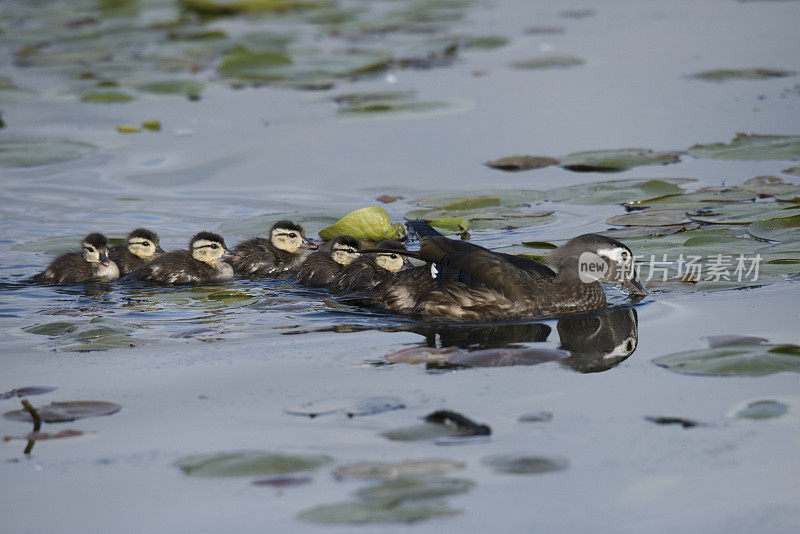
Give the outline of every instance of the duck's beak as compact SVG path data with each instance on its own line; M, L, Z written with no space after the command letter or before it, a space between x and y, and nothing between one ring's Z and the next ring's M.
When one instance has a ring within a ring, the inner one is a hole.
M314 243L314 242L307 238L304 238L302 243L299 247L312 250L316 250L318 249L318 245Z
M644 296L649 294L642 284L640 283L636 277L632 277L634 278L627 279L623 282L623 286L628 290L630 296Z
M156 256L162 254L166 252L157 244L156 247L154 255Z
M414 264L406 257L403 262L403 269L409 269L414 267Z
M104 252L100 251L99 254L100 263L105 266L107 266L110 264L110 260L107 254L107 252Z
M230 250L226 247L224 249L223 255L220 257L225 258L231 258L235 256L235 254Z

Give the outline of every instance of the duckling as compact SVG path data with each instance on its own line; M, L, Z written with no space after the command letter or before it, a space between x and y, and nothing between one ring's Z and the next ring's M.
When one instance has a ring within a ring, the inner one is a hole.
M341 235L331 240L328 247L330 251L322 250L309 254L305 260L294 270L293 277L299 282L307 285L323 287L333 287L344 266L348 265L358 258L361 245L359 241L350 235Z
M159 239L156 233L143 228L137 228L128 234L125 244L113 246L109 250L109 258L116 263L120 271L120 275L123 276L141 267L146 263L158 255L164 252L159 245Z
M34 276L32 280L37 283L48 284L69 284L99 281L105 282L114 280L119 278L120 274L118 267L108 256L108 242L106 237L99 233L91 233L82 240L82 252L71 252L63 254L52 261L46 270Z
M339 275L333 284L340 289L351 291L365 291L370 290L393 273L397 272L409 265L408 261L397 252L407 251L399 240L389 239L378 243L377 248L380 252L373 254L362 254L348 265L343 266Z
M220 282L233 278L233 268L228 264L219 260L224 257L229 257L230 251L226 248L223 238L217 234L203 231L193 236L189 243L189 250L178 250L161 255L134 271L135 275L142 280L165 284L199 284Z
M410 221L408 227L420 235L420 249L416 256L428 262L435 287L422 293L418 290L410 291L418 299L409 313L474 320L527 316L546 316L585 312L605 308L607 304L601 282L623 285L633 295L648 294L637 279L632 251L621 242L598 234L586 234L573 239L549 255L548 262L557 269L557 273L535 261L507 254L494 252L474 244L445 238L422 221ZM409 312L408 303L399 309ZM583 269L587 263L595 266Z
M257 237L250 239L238 244L233 250L234 255L229 262L237 274L264 275L271 275L287 271L295 268L306 259L310 249L317 249L317 245L307 239L302 227L288 220L281 220L272 226L269 239Z

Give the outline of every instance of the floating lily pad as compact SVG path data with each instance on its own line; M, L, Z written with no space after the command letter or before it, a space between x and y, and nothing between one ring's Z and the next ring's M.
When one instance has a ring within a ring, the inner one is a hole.
M572 56L546 56L548 57L535 58L516 61L510 64L514 69L532 70L536 70L560 68L566 68L578 66L585 64L585 60Z
M392 224L388 214L383 208L374 206L353 211L332 225L320 231L319 236L326 241L341 235L350 235L358 239L378 241L400 237L398 229Z
M758 376L787 371L800 372L800 346L791 345L756 344L703 349L671 354L654 358L652 363L682 374L724 376Z
M615 228L599 233L618 240L625 239L647 237L656 237L686 232L700 228L700 223L683 223L683 224L663 226L634 226L623 228Z
M114 91L108 91L104 92L98 92L86 93L81 96L81 101L89 103L103 103L107 104L122 103L126 103L134 100L134 97L128 94Z
M484 457L481 461L482 464L492 467L496 472L510 474L541 474L566 470L569 466L569 462L566 458L560 457L549 457L533 455L519 454L505 454Z
M311 483L314 480L308 476L275 476L264 479L254 480L252 484L256 486L268 486L276 488L280 488L303 485Z
M444 475L452 471L465 468L465 463L444 459L419 459L417 460L407 460L399 463L381 462L360 462L341 466L336 468L332 474L337 478L350 478L380 480L388 480L438 476Z
M740 419L761 420L780 417L789 412L789 406L782 402L775 400L758 400L751 401L735 411L733 417Z
M789 174L795 176L800 176L800 166L794 166L796 167L792 167L782 170L781 172L785 174Z
M33 386L29 387L16 388L0 394L0 400L3 400L15 397L24 397L45 394L56 390L56 387L40 387Z
M440 230L458 233L463 233L469 230L470 224L468 220L461 218L440 218L427 221L429 225Z
M424 207L442 209L446 206L452 206L459 202L465 202L469 204L476 201L475 199L497 199L500 206L507 207L517 207L530 205L544 198L546 193L534 190L480 190L457 193L447 193L428 195L417 198L413 203ZM486 204L487 207L493 204Z
M548 242L538 241L525 241L521 243L527 247L538 249L549 250L553 250L557 248L557 245Z
M266 451L247 451L190 456L179 459L174 464L187 475L202 477L235 477L280 474L314 470L334 461L329 456L318 455L279 454Z
M145 92L157 94L174 95L195 96L200 94L204 87L204 83L193 80L161 80L144 83L137 86L138 90Z
M731 204L714 206L688 213L688 217L693 221L711 224L748 224L763 220L773 220L779 218L787 218L800 215L800 207L792 206L781 209L773 203L753 203L751 204Z
M23 332L40 335L55 336L75 331L79 325L74 323L59 321L55 322L37 324L22 328Z
M430 499L469 492L476 484L472 481L467 479L449 478L430 478L428 479L399 479L386 481L378 485L361 489L356 492L357 496L365 501L376 502L394 502Z
M800 214L787 217L775 218L757 221L750 224L747 229L749 233L755 237L772 241L793 241L799 239L798 232L800 228Z
M674 179L652 180L633 179L629 180L613 180L563 187L550 190L545 193L550 201L581 205L610 204L620 204L636 200L649 199L680 194L685 190L680 186L695 181L694 179L684 178L672 178Z
M664 165L680 162L681 152L655 152L649 149L637 148L624 149L588 151L570 154L560 159L560 165L565 169L577 172L620 172L633 167L659 164Z
M243 291L237 290L222 290L218 291L214 291L206 297L210 300L223 301L227 301L248 300L253 298L253 296Z
M605 222L610 225L629 226L671 226L683 224L689 221L684 210L680 209L667 209L659 210L647 209L649 210L640 211L609 217Z
M443 503L433 502L368 503L354 502L346 502L335 504L319 506L301 513L298 517L303 520L323 524L371 524L394 523L409 523L421 521L437 517L445 517L460 514L460 510L452 509Z
M560 163L557 159L541 156L519 155L515 156L510 156L491 161L485 163L486 166L506 171L519 171L540 168L559 164Z
M239 48L230 52L224 56L221 64L218 69L220 74L227 77L233 77L243 79L253 79L270 78L270 73L275 66L289 65L293 64L291 58L282 51L272 51L252 52L244 48ZM278 78L273 73L272 78Z
M338 114L346 116L365 116L406 113L420 113L440 110L449 107L448 103L435 101L423 101L415 100L413 92L396 91L396 92L356 93L337 97L333 99L338 105Z
M97 149L91 144L73 141L56 139L51 140L43 139L5 139L0 141L0 167L32 167L53 164L77 159Z
M708 81L726 81L734 79L747 80L759 80L788 77L796 74L795 72L785 70L762 68L746 68L744 69L719 69L700 72L692 75L692 78Z
M349 417L369 415L406 408L404 402L396 397L380 396L378 397L365 397L332 399L310 402L298 406L286 408L286 412L293 415L302 415L312 417L339 412L343 412Z
M37 407L36 409L42 421L48 423L68 422L83 418L109 415L117 412L121 409L120 405L114 403L99 401L70 401L68 402L54 402L47 406ZM29 422L33 421L31 414L26 409L10 411L4 414L5 418L18 421Z
M120 133L126 134L139 133L143 131L141 127L133 125L117 125L116 129Z
M439 424L423 423L411 425L394 428L380 432L382 436L392 441L431 441L439 438L448 437L454 437L462 435L457 428Z
M728 144L718 143L703 145L695 145L687 150L688 154L694 157L715 159L760 161L775 160L788 160L800 158L800 136L764 135L738 133L734 139Z
M518 417L518 422L548 422L552 420L553 416L552 412L542 411L534 412L523 414Z
M752 336L730 335L718 335L716 336L709 336L704 338L708 343L710 348L714 348L727 346L746 345L750 345L768 342L768 339Z

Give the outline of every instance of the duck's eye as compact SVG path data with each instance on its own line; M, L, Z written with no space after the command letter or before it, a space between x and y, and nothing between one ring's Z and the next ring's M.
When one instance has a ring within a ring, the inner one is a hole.
M296 238L297 236L297 234L295 233L290 233L289 236L291 238Z
M218 249L220 247L216 244L212 244L211 243L210 248L214 249Z
M83 249L89 252L94 252L94 251L93 247L88 246L84 246Z
M622 251L621 254L621 258L623 262L628 262L630 258L630 256L628 252L626 251Z
M389 255L390 259L398 259L398 256L394 254Z
M144 241L142 244L143 246L148 247L150 246L150 243L148 241Z
M629 340L626 345L626 350L628 351L632 351L634 348L634 344L632 340Z

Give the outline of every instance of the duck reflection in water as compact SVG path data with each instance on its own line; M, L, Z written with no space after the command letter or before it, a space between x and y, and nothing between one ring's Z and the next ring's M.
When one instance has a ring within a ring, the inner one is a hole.
M613 368L632 355L638 345L638 320L636 311L631 308L618 308L588 316L566 317L558 320L557 327L560 339L559 350L519 345L523 343L545 342L552 330L548 325L540 323L514 324L483 326L454 324L440 325L420 325L399 329L416 333L425 337L427 348L419 347L405 350L388 356L389 361L426 362L429 368L478 367L492 367L522 365L533 365L550 361L558 361L563 365L581 373L599 372Z

